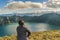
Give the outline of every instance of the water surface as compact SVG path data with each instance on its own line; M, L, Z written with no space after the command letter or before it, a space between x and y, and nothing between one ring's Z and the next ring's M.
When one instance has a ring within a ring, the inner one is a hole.
M59 30L60 28L60 26L51 25L44 23L25 23L25 27L26 27L32 32L38 32L42 31L55 30ZM11 23L11 24L0 26L0 36L11 35L12 34L16 34L16 29L18 25L18 23Z

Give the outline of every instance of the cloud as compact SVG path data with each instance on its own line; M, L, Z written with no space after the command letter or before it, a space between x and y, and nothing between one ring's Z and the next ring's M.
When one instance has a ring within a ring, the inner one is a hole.
M42 6L43 8L42 3L31 2L27 2L26 0L26 2L18 1L19 2L13 1L15 2L11 2L6 5L5 8L10 9L15 9L13 10L19 9L30 8L42 8Z
M46 3L47 7L54 8L60 8L60 0L50 0Z
M0 10L0 13L8 13L6 14L11 13L17 12L20 13L30 13L35 12L33 13L42 12L52 11L57 12L55 11L60 11L60 4L59 0L56 2L58 3L54 2L57 0L53 1L49 0L49 1L41 3L28 1L25 2L21 1L17 1L9 0L10 2L6 5L5 5L3 9Z
M8 3L4 8L9 9L16 10L23 9L36 8L40 8L38 9L45 8L51 9L52 7L52 9L56 8L60 8L60 2L54 2L57 0L53 1L49 0L48 2L39 3L37 2L25 1L27 2L19 1L13 1Z
M32 3L31 6L31 8L42 8L42 3Z
M10 14L14 12L14 10L4 9L0 9L0 14Z

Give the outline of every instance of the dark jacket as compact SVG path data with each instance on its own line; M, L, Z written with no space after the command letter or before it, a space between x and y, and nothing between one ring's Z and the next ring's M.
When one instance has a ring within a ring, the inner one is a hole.
M24 27L18 26L17 29L17 40L27 40L27 37L29 37L31 33L28 29ZM28 34L27 35L27 33L28 33Z

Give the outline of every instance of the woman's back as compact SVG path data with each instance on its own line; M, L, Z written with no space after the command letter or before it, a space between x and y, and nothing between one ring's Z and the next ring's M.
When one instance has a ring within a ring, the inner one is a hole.
M17 40L27 40L27 34L26 34L29 30L24 27L22 27L18 26L17 29Z
M18 26L17 29L17 34L19 37L26 36L26 29L27 28Z
M22 20L19 21L19 26L17 28L17 40L27 40L27 37L31 36L29 35L31 34L29 30L22 25L24 25L24 21ZM27 33L28 33L28 34L27 35Z

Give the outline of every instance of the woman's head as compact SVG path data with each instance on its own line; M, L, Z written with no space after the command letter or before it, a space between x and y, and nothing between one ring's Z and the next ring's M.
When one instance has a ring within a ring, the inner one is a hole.
M24 25L24 20L20 20L19 23L19 25Z

